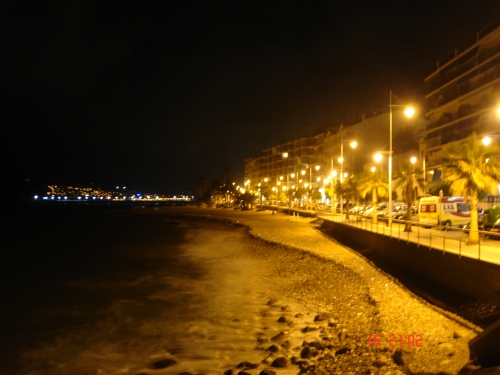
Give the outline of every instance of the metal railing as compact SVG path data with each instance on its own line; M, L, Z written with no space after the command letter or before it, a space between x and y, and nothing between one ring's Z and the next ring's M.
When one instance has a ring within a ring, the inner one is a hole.
M478 244L468 245L469 229L431 225L422 226L414 221L409 222L404 220L394 220L390 229L387 222L377 219L377 223L373 223L371 217L350 214L348 220L345 214L333 213L329 211L318 211L317 217L344 225L360 229L410 243L414 243L418 246L428 247L429 251L434 250L452 253L456 254L460 257L464 256L486 262L500 264L500 233L488 231L478 231L479 239ZM407 223L412 223L412 232L404 230Z

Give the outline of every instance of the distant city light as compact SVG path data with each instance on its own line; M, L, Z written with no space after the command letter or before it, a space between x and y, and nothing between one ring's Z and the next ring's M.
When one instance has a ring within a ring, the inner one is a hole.
M38 199L38 195L36 195L35 194L34 199Z

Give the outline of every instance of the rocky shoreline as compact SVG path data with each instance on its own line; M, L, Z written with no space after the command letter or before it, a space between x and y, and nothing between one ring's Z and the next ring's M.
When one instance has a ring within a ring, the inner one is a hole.
M223 224L244 229L254 245L250 248L253 256L265 259L274 266L273 278L276 293L299 302L302 307L299 312L274 299L263 302L262 315L274 317L276 327L281 327L277 335L267 333L275 331L267 327L256 327L255 350L263 352L261 363L249 362L234 363L222 373L226 375L317 374L451 374L476 372L480 368L469 362L468 341L479 332L472 324L432 306L411 293L394 279L378 270L365 259L350 250L324 238L308 221L294 223L264 214L230 217L227 212L218 218L216 210L211 210L211 216L199 217L195 220L215 219ZM317 335L312 339L305 339L298 343L288 339L312 332ZM152 365L156 369L169 367L169 357ZM183 372L178 375L196 375L197 373ZM282 241L293 236L291 241Z

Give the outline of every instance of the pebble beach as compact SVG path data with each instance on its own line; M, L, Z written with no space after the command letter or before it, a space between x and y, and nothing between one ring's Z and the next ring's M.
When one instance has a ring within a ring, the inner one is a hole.
M260 361L256 361L254 352L251 360L237 363L223 374L297 374L301 373L320 374L457 374L469 361L468 341L482 330L460 317L432 305L412 293L391 276L382 272L360 254L338 243L321 232L316 220L309 218L296 218L268 211L242 211L238 210L184 207L132 209L135 214L162 215L177 220L210 220L243 232L255 246L250 246L248 251L257 259L264 259L273 269L272 275L275 295L285 296L285 301L272 298L262 302L261 316L266 317L266 323L253 327L256 352ZM167 357L161 366L168 368Z

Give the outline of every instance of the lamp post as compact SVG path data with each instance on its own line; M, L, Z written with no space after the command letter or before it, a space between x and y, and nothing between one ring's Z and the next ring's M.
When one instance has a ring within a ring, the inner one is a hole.
M388 192L389 194L388 203L389 213L392 209L392 155L393 151L392 147L393 113L393 106L402 106L400 105L392 105L392 98L393 94L391 89L390 91L389 102L390 114L390 118L389 120L390 124L389 145L388 168ZM411 117L415 112L413 108L408 107L404 112L407 117ZM388 226L391 227L392 225L392 215L389 215L388 222Z
M332 215L335 213L336 199L332 199L335 197L334 190L334 186L336 185L336 181L337 171L333 170L333 168L332 167L331 178L331 190L332 194L331 201L331 205ZM334 207L334 203L335 201L335 205Z
M341 156L338 160L340 164L340 182L342 185L344 175L343 170L343 164L344 160L343 155L343 142L351 142L350 145L353 149L357 147L357 142L352 140L342 140L342 129L341 131ZM342 195L340 202L340 213L342 216L343 210L343 197Z

